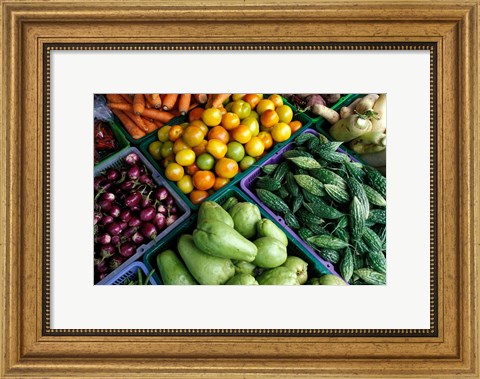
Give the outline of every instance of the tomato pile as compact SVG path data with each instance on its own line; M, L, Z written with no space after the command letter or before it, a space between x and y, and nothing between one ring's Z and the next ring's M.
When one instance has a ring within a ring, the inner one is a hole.
M188 196L193 204L199 204L213 193L229 183L238 173L247 169L266 154L274 144L287 141L291 135L302 127L301 121L293 121L293 111L288 105L284 104L281 96L276 94L266 98L261 94L233 94L218 107L213 107L207 103L206 108L195 108L188 114L188 122L180 125L166 125L160 128L157 133L158 140L151 143L148 148L149 152L165 169L165 177L174 182L183 193Z

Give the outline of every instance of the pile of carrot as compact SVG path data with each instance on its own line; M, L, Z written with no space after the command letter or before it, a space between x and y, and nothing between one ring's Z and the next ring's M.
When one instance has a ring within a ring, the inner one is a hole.
M109 107L112 111L120 120L132 138L138 139L156 130L175 117L180 115L184 115L189 111L201 104L205 104L205 108L215 107L217 108L221 107L223 103L231 94L136 94L132 95L124 94L107 94L106 96Z

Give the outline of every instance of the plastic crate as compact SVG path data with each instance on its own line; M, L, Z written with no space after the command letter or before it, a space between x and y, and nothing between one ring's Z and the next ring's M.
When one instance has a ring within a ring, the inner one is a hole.
M157 268L156 259L159 253L165 250L170 249L177 251L176 246L179 235L187 233L191 234L195 228L197 219L196 214L192 216L183 224L163 243L154 249L146 253L142 259L149 272L154 268L155 270L154 276L156 281L161 284L162 282ZM286 233L289 243L287 249L289 255L293 255L302 259L308 263L308 271L309 277L317 277L326 274L333 274L338 276L329 262L326 266L316 253L306 250L293 236ZM210 200L222 204L229 198L233 196L242 202L249 202L254 203L254 201L235 186L222 193L216 193ZM270 219L278 226L282 228L280 224L261 208L259 207L262 217ZM181 259L180 254L176 255Z
M287 226L283 218L269 209L253 192L252 187L257 177L262 174L261 168L257 168L244 178L240 183L241 189L259 205L268 215L276 221L302 245L302 247L311 253L314 253L314 250L300 238L296 232ZM283 153L295 147L294 143L289 143L282 148L266 163L269 164L278 163L284 160ZM310 133L317 136L320 134L314 130L310 129L305 131L305 133ZM329 267L333 267L330 263L319 257L320 261ZM356 158L349 155L350 159L355 162L359 162ZM338 149L337 151L348 154L342 149Z
M303 123L302 128L292 135L288 141L276 144L266 155L259 160L251 167L244 172L240 172L225 186L216 193L222 193L234 186L254 168L260 166L276 153L275 152L298 135L312 126L311 122L305 115L301 114L294 114L293 120L297 120ZM157 140L157 135L153 133L142 139L139 149L154 167L163 175L164 169L160 166L159 162L152 157L148 150L148 146L153 142ZM185 203L187 203L191 210L195 210L200 206L193 204L187 196L179 190L177 184L171 181L168 181ZM212 195L206 199L210 200L213 195Z
M121 285L128 279L132 280L137 278L138 272L140 268L145 280L151 271L151 268L149 271L147 268L142 262L137 262L132 263L126 267L125 267L114 276L109 275L109 279L101 283L103 285ZM155 279L152 274L149 280L150 285L157 285L157 281Z
M110 158L115 156L125 149L129 147L130 145L129 141L121 130L121 128L115 121L111 120L108 124L112 130L116 139L118 143L118 147L115 151L107 152L108 151L102 152L98 152L101 157L100 161L94 165L96 166L100 164Z
M110 278L118 274L124 267L140 258L147 251L153 247L174 229L190 216L191 211L187 204L186 204L176 192L141 153L136 147L130 147L113 157L98 165L94 169L94 176L98 176L103 171L112 167L116 168L120 167L122 159L131 153L136 153L145 165L147 169L152 175L153 181L159 186L164 186L172 197L174 198L179 214L178 219L172 224L164 229L155 239L146 244L139 246L136 253L115 270L110 273L107 277L97 283L98 284L102 284Z

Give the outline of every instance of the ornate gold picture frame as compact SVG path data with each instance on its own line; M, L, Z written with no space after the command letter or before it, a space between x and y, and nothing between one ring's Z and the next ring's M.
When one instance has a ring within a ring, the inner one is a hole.
M305 377L454 377L478 377L478 316L476 307L478 283L476 256L478 252L478 174L475 170L478 156L478 1L457 3L420 1L388 4L362 1L346 4L322 2L263 2L142 2L110 3L106 2L2 1L2 161L1 176L2 264L1 371L2 377L92 377L96 376L163 377ZM420 330L174 330L50 330L49 275L50 270L49 241L50 218L49 51L64 49L121 49L228 49L429 50L431 59L431 214L431 320L430 329Z

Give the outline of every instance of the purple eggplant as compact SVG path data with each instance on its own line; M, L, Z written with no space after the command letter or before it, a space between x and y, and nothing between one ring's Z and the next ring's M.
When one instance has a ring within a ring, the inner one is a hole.
M120 178L120 174L119 171L113 168L112 168L108 170L106 174L107 179L111 182L115 182L116 181Z
M128 227L128 223L124 221L120 221L119 223L118 221L118 224L120 228L122 231Z
M120 189L123 191L129 191L135 188L135 182L131 180L127 180L120 185Z
M94 225L96 225L103 217L102 213L98 212L94 212Z
M121 212L121 208L117 204L113 204L109 212L111 216L116 218L120 216Z
M167 214L167 209L165 205L162 204L158 206L157 211L157 212L162 214L165 215Z
M152 223L148 222L147 222L143 224L141 228L141 232L144 237L150 239L155 239L157 235L157 231L155 227Z
M111 240L111 244L115 246L118 246L120 244L122 240L120 235L114 235L116 236L112 236Z
M104 258L108 258L112 256L116 253L117 250L115 248L112 244L108 244L106 245L102 245L102 246L99 251L101 257ZM113 241L113 238L112 239Z
M130 227L126 229L125 229L122 234L123 236L124 237L128 239L130 238L137 232L138 228L139 227Z
M107 212L111 210L112 206L112 202L103 199L99 201L98 200L98 204L102 210L107 211Z
M141 220L137 217L133 216L128 223L129 226L132 227L138 227L142 224Z
M140 168L136 165L132 165L129 169L127 174L129 179L134 180L135 180L139 179L141 175L141 171Z
M122 230L119 224L115 222L114 223L108 224L106 228L108 233L112 236L117 235L119 235L122 231Z
M121 221L127 222L132 218L132 214L131 214L130 210L122 210L119 216Z
M94 264L96 268L99 273L105 273L108 269L108 265L106 260L102 259L95 259L94 262Z
M143 221L149 221L153 219L155 215L155 208L152 206L151 206L144 208L140 213L140 220Z
M120 266L124 263L126 259L125 257L121 255L117 255L111 259L109 266L112 271L119 267Z
M115 195L113 193L109 192L105 192L104 194L103 192L102 199L107 201L112 202L115 200Z
M144 240L144 236L141 233L137 232L131 237L131 239L134 243L138 245L142 244Z
M178 219L177 215L172 214L166 218L166 225L168 226L172 224Z
M140 183L148 185L153 185L153 181L152 177L148 174L144 174L140 176L139 181Z
M138 163L140 159L138 155L135 153L129 153L125 158L125 162L130 165L134 165Z
M105 245L110 244L111 240L111 236L109 234L105 233L102 234L98 235L97 235L95 239L95 242L100 244Z
M114 222L114 218L112 216L108 215L107 215L102 218L101 223L104 225L110 224Z
M165 199L169 196L167 189L164 187L160 187L156 190L155 194L155 198L156 200L161 201Z
M170 207L175 205L175 201L173 197L170 195L169 195L164 199L165 201L165 205L166 203L167 207Z
M139 204L143 197L142 196L140 192L135 192L131 194L125 199L125 205L130 208L131 208L136 205Z
M134 244L130 243L126 243L122 245L121 245L119 249L120 255L124 257L128 258L135 254L136 248L136 247Z
M165 215L161 213L157 213L154 217L152 221L152 222L158 230L163 230L166 225L166 217Z
M172 214L176 215L178 212L178 208L175 206L173 206L169 208L169 213Z

